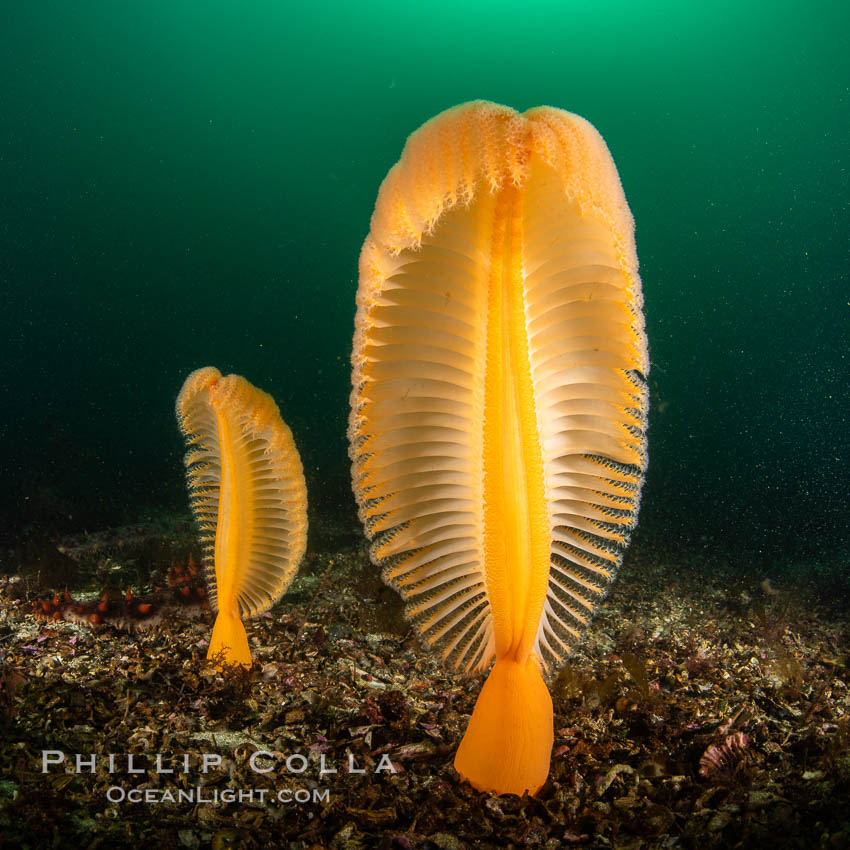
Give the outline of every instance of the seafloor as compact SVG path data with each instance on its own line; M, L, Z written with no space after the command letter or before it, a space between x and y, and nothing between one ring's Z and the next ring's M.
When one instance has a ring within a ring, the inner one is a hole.
M651 541L638 541L574 662L554 678L555 740L550 779L534 799L482 794L459 782L451 761L482 681L446 671L408 629L395 594L382 586L354 529L325 535L280 605L248 627L256 664L245 674L218 674L204 661L211 615L191 618L187 607L167 610L160 625L132 633L106 624L94 631L68 622L33 618L34 602L69 584L78 599L104 585L142 595L165 581L170 567L185 561L194 544L188 522L165 522L58 540L35 539L1 554L0 605L0 847L250 847L411 849L608 847L619 848L850 848L850 683L847 596L823 574L815 583L752 572L739 564L686 553L658 555ZM66 759L43 772L43 750Z

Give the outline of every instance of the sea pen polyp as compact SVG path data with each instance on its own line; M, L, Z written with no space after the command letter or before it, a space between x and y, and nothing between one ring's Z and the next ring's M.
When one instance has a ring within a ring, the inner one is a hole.
M217 613L207 657L220 665L252 666L251 652L242 619L267 611L290 586L306 547L307 523L307 496L302 464L291 433L272 398L237 374L223 377L217 369L208 366L189 374L177 399L177 418L190 449L185 458L192 509L200 528L211 608Z
M552 703L542 673L563 661L582 633L616 573L636 519L646 463L648 357L632 220L613 161L602 138L585 119L547 106L521 114L493 103L473 102L441 113L413 134L380 188L369 235L361 251L349 427L354 489L375 562L408 603L407 612L426 641L441 648L443 657L462 671L483 671L494 661L455 759L456 770L477 788L502 793L537 792L547 777L553 737Z

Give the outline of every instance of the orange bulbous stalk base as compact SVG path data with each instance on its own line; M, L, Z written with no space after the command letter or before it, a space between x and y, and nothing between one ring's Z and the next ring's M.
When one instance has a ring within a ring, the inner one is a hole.
M252 660L246 632L241 619L238 615L219 609L215 622L207 654L207 660L214 662L216 669L221 670L226 666L240 665L246 668L252 667Z
M548 689L543 679L538 661L533 656L522 662L507 658L499 658L492 669L479 695L466 732L457 752L454 765L460 776L478 790L521 795L526 791L533 795L542 787L548 776L553 740L553 705Z

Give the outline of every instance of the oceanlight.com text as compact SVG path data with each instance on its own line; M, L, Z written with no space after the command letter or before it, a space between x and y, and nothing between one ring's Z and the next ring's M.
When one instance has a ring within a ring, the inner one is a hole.
M125 789L119 786L111 786L106 793L106 798L110 803L181 804L216 804L220 803L261 804L272 802L284 804L325 804L331 801L329 788L312 788L282 789L278 791L262 788L238 789L218 788L199 786L186 789L173 789L141 788Z

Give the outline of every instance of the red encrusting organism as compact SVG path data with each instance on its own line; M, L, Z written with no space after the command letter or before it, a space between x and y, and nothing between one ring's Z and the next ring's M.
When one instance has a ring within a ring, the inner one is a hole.
M74 600L67 587L62 595L56 593L51 597L38 599L34 604L34 614L37 618L58 621L62 620L90 627L108 625L129 630L145 629L158 624L167 613L174 611L194 614L208 609L206 592L203 576L190 553L186 561L173 563L169 571L167 588L155 587L153 592L138 597L128 588L122 598L117 598L104 591L98 600L83 602Z

